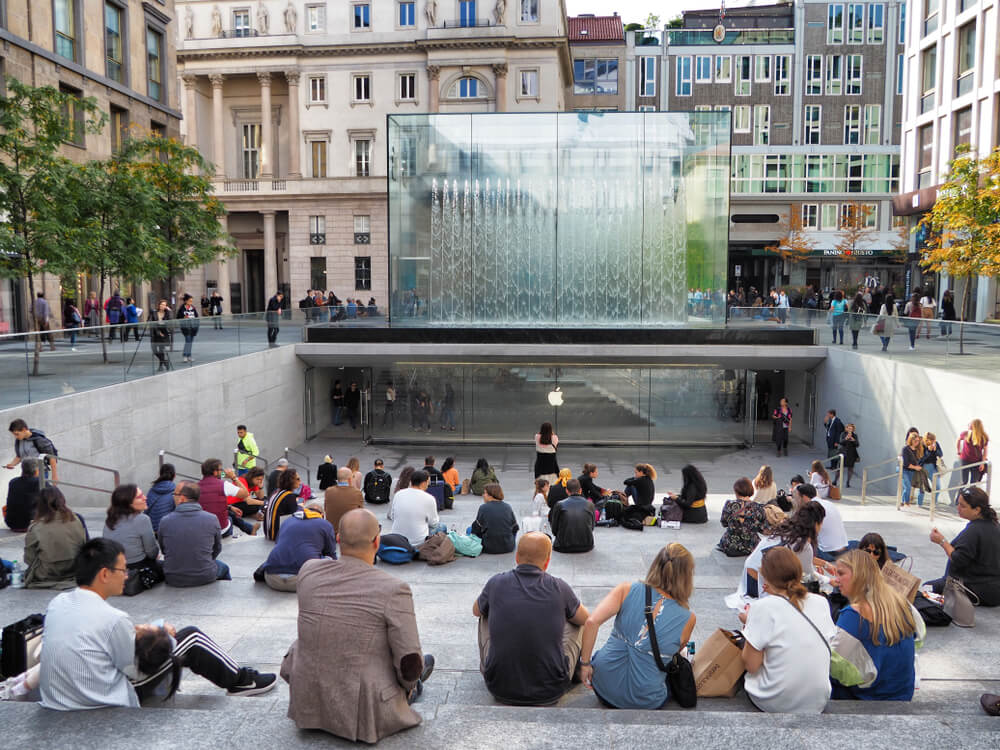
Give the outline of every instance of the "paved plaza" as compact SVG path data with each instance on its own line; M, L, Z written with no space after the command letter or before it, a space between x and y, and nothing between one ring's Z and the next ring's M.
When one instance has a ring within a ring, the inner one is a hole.
M513 554L462 559L435 569L420 562L388 569L411 584L423 648L436 656L437 666L417 707L425 721L420 727L385 740L380 746L395 748L427 746L477 748L602 747L635 748L664 743L697 748L856 747L923 748L937 746L996 750L1000 725L978 708L980 692L1000 692L999 611L979 608L976 629L933 628L920 655L921 684L912 703L832 702L823 716L766 715L755 711L742 692L733 699L702 699L697 710L617 711L602 709L589 689L577 685L555 708L517 708L494 702L479 676L473 602L489 576L513 567ZM670 540L684 543L696 557L695 591L690 608L699 617L693 638L700 645L716 627L736 628L735 613L726 609L722 598L735 588L744 559L728 559L713 548L722 532L717 519L735 478L754 474L761 463L771 463L780 482L805 469L813 451L794 445L792 457L775 459L769 447L733 452L698 448L663 451L573 448L560 451L560 462L577 470L584 459L598 462L603 486L620 486L635 460L649 460L658 470L657 490L679 489L680 466L691 461L703 471L709 483L709 524L670 530L649 527L641 533L618 528L597 528L595 550L583 555L554 554L549 572L568 581L590 609L617 583L642 577L656 552ZM61 715L30 704L0 703L3 748L80 748L84 737L99 748L334 747L350 745L322 732L300 732L286 716L289 689L282 680L274 692L255 698L230 698L203 679L187 672L178 695L163 707L135 713L121 708ZM137 597L111 600L139 623L161 618L180 626L194 623L216 639L243 663L274 672L295 635L297 607L294 595L275 592L252 581L251 574L271 545L261 537L225 541L221 556L232 568L233 580L193 589L172 589L162 585ZM897 511L890 504L859 505L848 496L841 508L851 539L873 529L914 558L913 572L924 579L941 575L944 554L926 538L930 527L925 511ZM521 516L530 501L532 447L438 448L438 458L453 454L464 477L482 451L495 466L509 502ZM380 446L360 447L359 442L323 435L297 448L310 457L313 470L327 451L341 464L356 454L365 472L379 455L395 478L401 465L421 465L425 450ZM7 589L1 593L5 623L45 609L54 592ZM454 510L442 513L442 520L462 530L474 519L480 498L459 495ZM0 531L0 556L19 557L23 537ZM95 534L103 527L104 507L78 508ZM950 538L963 526L953 514L944 513L935 524ZM610 621L597 639L600 646L610 633ZM386 506L373 508L383 522Z

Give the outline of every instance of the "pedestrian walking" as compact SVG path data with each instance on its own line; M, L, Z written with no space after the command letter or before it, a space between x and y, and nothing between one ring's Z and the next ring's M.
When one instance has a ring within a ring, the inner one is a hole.
M887 292L884 298L884 302L880 309L878 317L871 331L880 337L882 344L882 352L886 351L893 335L900 325L899 317L897 312L895 300L892 294Z
M844 328L848 306L842 291L838 290L833 293L833 297L830 306L830 318L833 335L833 344L838 343L838 333L839 335L839 343L843 345Z
M177 317L180 321L179 327L184 339L183 357L184 361L189 363L193 362L192 351L194 339L198 332L200 325L199 315L191 294L184 294L182 298L182 304L177 313Z
M940 331L942 337L951 335L953 328L953 323L957 318L955 307L953 294L950 290L946 290L942 297L940 309L941 309L941 320Z
M779 402L779 406L773 410L772 414L773 432L773 438L775 442L777 451L777 456L781 456L783 450L786 457L788 456L788 443L792 418L792 413L787 398L782 397Z
M150 341L153 354L158 361L158 372L171 369L169 358L168 349L172 339L173 328L169 322L173 317L166 299L160 299L156 309L150 311L148 317Z
M903 314L905 320L904 324L907 329L909 338L909 350L915 350L915 343L918 331L921 325L922 316L919 293L914 293L904 307Z
M209 299L209 307L211 315L213 318L213 328L219 330L223 328L222 318L223 310L223 296L215 289Z
M72 300L67 299L64 304L63 317L63 324L69 333L71 349L71 351L76 351L76 345L77 333L83 322L83 317L80 311L75 305Z
M331 399L333 410L333 424L337 426L341 425L344 409L344 394L340 379L336 380L331 390Z
M280 317L282 313L284 296L282 292L278 291L268 302L266 309L265 316L267 324L267 339L269 347L276 347L280 324Z
M858 349L858 339L860 331L864 325L866 316L868 313L868 307L864 299L864 295L859 292L855 296L850 309L848 324L851 331L852 339L852 349Z
M37 297L33 304L33 311L38 331L40 331L40 339L42 343L48 343L50 350L55 350L53 339L50 330L51 309L47 301L44 296L44 292L37 292Z

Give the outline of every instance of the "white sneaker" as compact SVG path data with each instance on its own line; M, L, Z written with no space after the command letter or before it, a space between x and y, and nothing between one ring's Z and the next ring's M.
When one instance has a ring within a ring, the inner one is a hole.
M915 347L913 346L909 346L909 350L914 351L915 349Z
M70 351L75 352L79 350L75 347L71 347Z

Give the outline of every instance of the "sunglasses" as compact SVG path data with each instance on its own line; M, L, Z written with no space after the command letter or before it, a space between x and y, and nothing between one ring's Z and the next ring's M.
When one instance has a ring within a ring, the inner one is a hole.
M869 546L861 550L867 553L877 557L882 554L882 550L879 549L873 546Z

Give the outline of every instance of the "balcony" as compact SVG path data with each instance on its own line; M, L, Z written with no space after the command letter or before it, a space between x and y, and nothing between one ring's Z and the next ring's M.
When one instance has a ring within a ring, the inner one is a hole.
M795 38L794 28L783 28L781 29L730 29L726 31L724 39L720 42L715 41L713 29L671 29L666 31L667 43L674 46L717 46L740 45L779 44L794 44Z
M296 178L251 179L228 177L213 180L216 195L223 199L230 199L289 196L335 194L367 194L385 192L385 175L365 177Z

